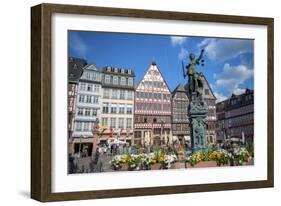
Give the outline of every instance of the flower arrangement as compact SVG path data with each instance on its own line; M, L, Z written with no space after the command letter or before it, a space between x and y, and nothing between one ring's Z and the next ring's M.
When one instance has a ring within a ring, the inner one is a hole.
M149 153L151 154L142 154L141 157L141 161L142 169L146 170L150 170L151 169L151 165L155 164L156 163L156 159L154 153Z
M162 163L161 161L163 169L169 169L171 167L172 163L176 162L177 160L177 156L174 154L166 154L163 156Z
M112 167L114 170L118 170L122 168L124 165L128 164L128 169L131 170L136 170L143 169L147 170L150 169L152 164L156 163L156 161L155 157L153 153L149 153L151 154L131 154L115 155L110 162Z
M232 158L232 154L227 151L223 149L218 149L220 150L214 150L214 151L210 153L209 158L211 160L217 161L216 162L218 166L224 165L227 165L231 159Z
M110 163L111 163L111 167L115 170L118 170L122 168L122 165L123 167L126 163L128 158L128 155L124 154L122 155L115 155L112 159Z
M193 167L200 162L205 160L205 155L201 152L197 151L199 152L195 152L188 156L186 160L186 162L187 162Z
M163 161L164 157L165 153L164 155L164 151L163 153L162 150L158 149L155 149L153 153L154 157L156 161L156 163L161 163Z
M248 150L244 147L234 147L233 150L233 158L235 165L241 165L245 162L248 162L251 158L251 156Z
M140 169L140 165L142 157L141 155L131 154L130 156L129 154L127 161L129 170L138 170Z
M168 169L172 167L173 163L180 161L180 157L173 153L169 153L160 149L155 149L154 152L148 154L144 153L138 154L126 154L116 155L112 158L111 162L111 167L115 170L119 170L127 164L129 170L150 170L153 164L160 163L160 168L164 169ZM203 161L216 161L217 166L228 165L229 163L232 165L242 165L250 160L252 156L250 152L244 147L236 145L228 149L223 149L215 147L207 149L203 151L197 151L190 154L185 158L185 155L182 160L188 162L193 168L197 164Z

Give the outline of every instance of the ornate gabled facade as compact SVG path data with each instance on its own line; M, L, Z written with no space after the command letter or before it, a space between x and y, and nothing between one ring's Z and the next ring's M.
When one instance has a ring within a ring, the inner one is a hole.
M107 66L103 68L102 75L102 90L103 88L102 99L100 125L105 129L103 133L100 137L100 143L103 144L107 142L112 141L116 139L123 141L125 141L130 144L133 144L133 122L134 100L134 81L135 75L133 70L129 69L120 68Z
M135 94L136 94L135 100L134 121L134 131L135 143L141 145L159 145L163 143L170 142L172 138L171 129L171 92L160 71L155 62L153 62L148 69L146 73L136 88Z
M173 139L179 141L183 144L185 144L185 141L189 140L190 136L189 120L188 113L188 109L189 101L187 92L182 84L179 84L172 93L172 129Z

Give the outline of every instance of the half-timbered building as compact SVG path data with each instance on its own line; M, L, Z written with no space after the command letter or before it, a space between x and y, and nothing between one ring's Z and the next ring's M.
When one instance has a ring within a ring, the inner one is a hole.
M188 109L189 102L188 95L186 90L182 84L179 84L174 90L172 93L172 128L173 140L179 141L180 143L185 144L185 142L189 140L190 130L189 126Z
M143 145L159 145L164 143L168 143L172 139L171 128L171 94L170 90L161 73L155 62L153 62L148 69L142 79L139 83L136 88L135 95L134 126L134 140L136 144Z

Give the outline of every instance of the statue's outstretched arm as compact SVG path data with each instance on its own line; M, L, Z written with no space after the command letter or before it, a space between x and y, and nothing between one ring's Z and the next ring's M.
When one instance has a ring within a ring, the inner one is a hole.
M198 58L196 59L197 65L201 59L202 59L204 51L206 50L202 49L200 54Z

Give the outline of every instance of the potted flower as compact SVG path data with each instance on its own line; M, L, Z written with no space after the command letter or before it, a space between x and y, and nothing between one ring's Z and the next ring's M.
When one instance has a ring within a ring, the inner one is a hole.
M156 159L154 155L154 153L149 153L151 154L142 154L141 159L141 163L142 169L147 170L151 170L151 166L156 163Z
M217 166L226 165L228 165L232 157L232 154L223 149L217 149L219 150L214 150L214 151L210 153L209 158L211 160L216 161Z
M165 154L162 159L162 165L161 165L162 167L160 168L165 169L170 169L173 163L175 163L177 160L177 156L174 154Z
M112 168L115 170L119 170L123 167L124 167L127 161L127 155L115 155L112 159L110 163Z
M131 154L128 158L128 162L127 160L128 165L128 169L131 170L139 170L140 168L141 159L141 155Z
M247 149L244 147L238 147L238 146L233 148L233 154L234 164L237 165L242 165L248 162L251 158L251 156Z
M186 162L190 163L188 164L191 165L193 167L197 164L202 161L204 157L202 152L195 152L193 153L187 157Z

